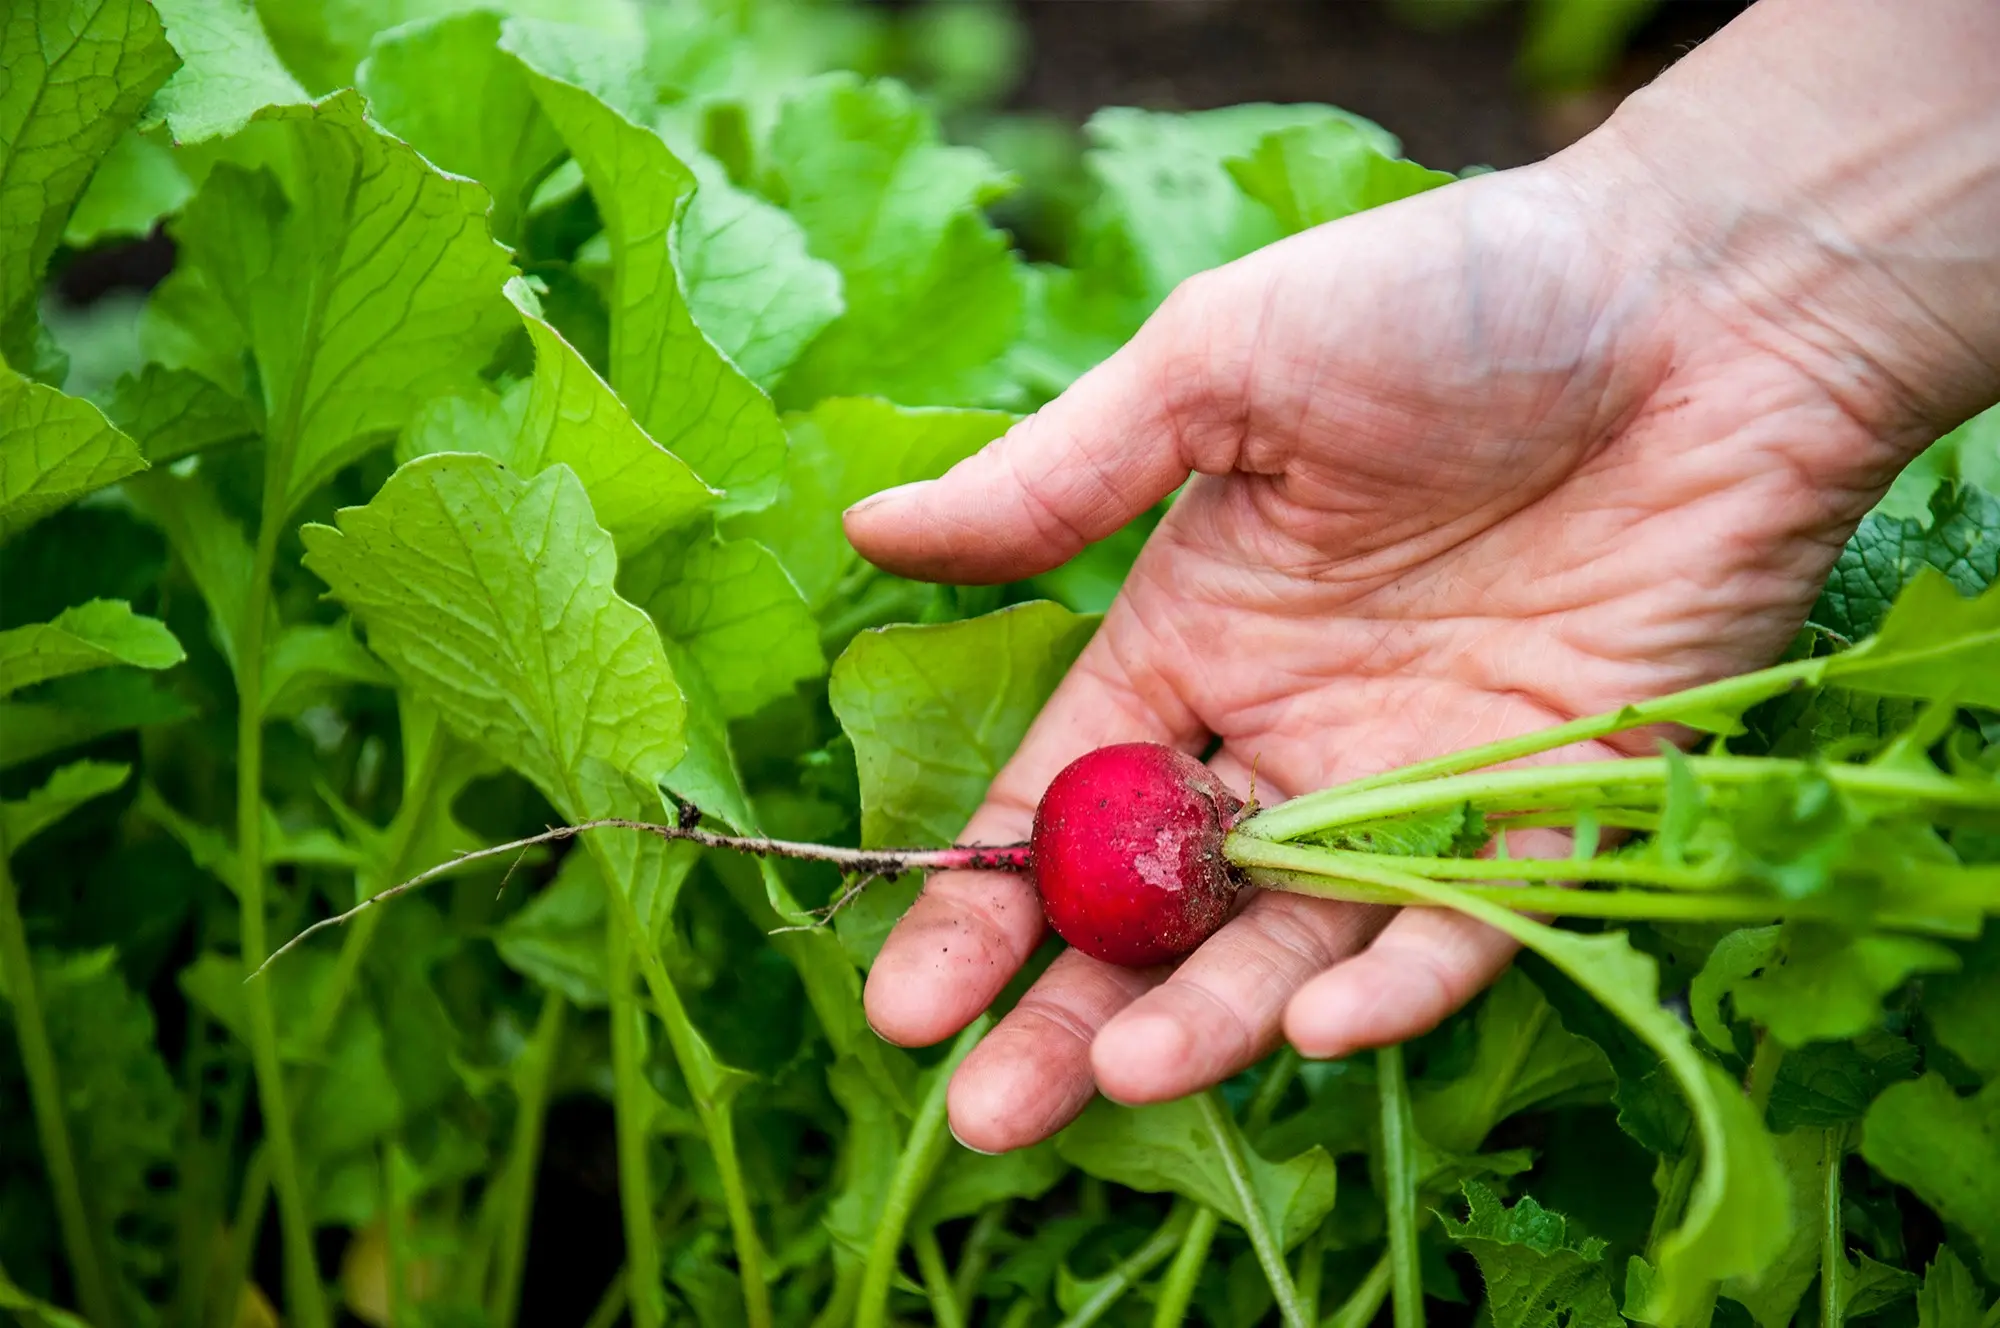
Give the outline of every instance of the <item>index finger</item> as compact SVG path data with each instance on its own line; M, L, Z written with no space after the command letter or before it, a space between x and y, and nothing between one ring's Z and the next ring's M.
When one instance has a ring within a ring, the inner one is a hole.
M1031 879L1012 872L958 871L935 874L891 933L869 973L863 999L870 1024L883 1038L901 1045L926 1045L950 1037L985 1010L1035 949L1045 931L1042 910ZM1121 661L1117 651L1122 605L1117 604L1032 725L1018 750L994 780L986 801L969 821L961 843L1009 843L1028 838L1041 792L1062 768L1088 750L1118 742L1154 741L1195 752L1208 737L1205 728L1157 676Z

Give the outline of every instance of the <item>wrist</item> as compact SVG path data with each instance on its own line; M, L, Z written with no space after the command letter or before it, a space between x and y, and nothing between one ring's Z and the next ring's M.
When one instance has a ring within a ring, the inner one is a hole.
M1796 365L1872 435L1910 452L2000 396L2000 165L1989 145L2000 141L2000 87L1979 66L2000 44L2000 8L1979 0L1944 0L1915 10L1860 0L1766 0L1653 85L1630 98L1602 128L1550 163L1584 194L1608 241L1657 274L1669 300L1695 303L1752 343Z

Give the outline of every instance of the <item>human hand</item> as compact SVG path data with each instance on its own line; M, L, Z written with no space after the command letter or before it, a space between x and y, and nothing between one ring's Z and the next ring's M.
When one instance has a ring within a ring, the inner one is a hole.
M1522 171L1474 179L1304 234L1186 284L1129 345L1043 411L940 480L878 496L849 513L849 537L870 560L905 575L962 582L1015 580L1055 566L1194 478L1152 536L1099 631L996 781L965 838L989 843L1025 838L1041 789L1075 755L1104 743L1148 739L1198 752L1220 738L1212 765L1241 794L1255 773L1265 803L1424 757L1516 734L1767 663L1803 620L1844 537L1935 422L1904 408L1901 376L1808 302L1744 274L1772 270L1680 244L1676 217L1628 206L1611 192L1639 168L1603 146ZM969 1146L996 1151L1044 1138L1079 1112L1096 1089L1134 1104L1177 1097L1230 1076L1288 1037L1305 1055L1332 1056L1422 1033L1478 991L1509 959L1505 939L1460 917L1249 892L1235 918L1177 967L1134 972L1065 951L958 1070L949 1095L952 1128ZM886 1039L917 1045L950 1036L990 1003L1044 935L1032 887L1004 873L935 876L884 947L867 981L867 1013ZM1584 758L1620 750L1614 742L1558 754Z

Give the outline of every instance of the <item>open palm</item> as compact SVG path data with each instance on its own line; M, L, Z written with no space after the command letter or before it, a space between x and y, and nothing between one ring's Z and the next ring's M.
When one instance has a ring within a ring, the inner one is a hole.
M1143 738L1204 752L1227 782L1267 803L1411 760L1529 730L1769 662L1797 628L1843 539L1893 472L1902 451L1798 363L1772 324L1747 312L1695 265L1659 265L1623 251L1566 170L1554 164L1463 183L1300 235L1184 285L1132 343L1043 411L938 481L880 496L849 514L850 538L872 561L907 575L968 583L1014 579L1047 570L1190 481L1140 555L1118 600L966 831L971 841L1022 839L1046 781L1084 749ZM1063 1126L1100 1090L1127 1103L1168 1099L1222 1080L1289 1038L1306 1054L1335 1055L1424 1032L1478 991L1509 959L1504 938L1455 916L1252 893L1232 922L1176 967L1133 971L1066 951L959 1070L949 1100L955 1133L981 1150L1023 1146ZM988 1006L1044 935L1031 886L1003 873L937 876L890 938L868 979L867 1012L882 1036L910 1045L947 1038Z

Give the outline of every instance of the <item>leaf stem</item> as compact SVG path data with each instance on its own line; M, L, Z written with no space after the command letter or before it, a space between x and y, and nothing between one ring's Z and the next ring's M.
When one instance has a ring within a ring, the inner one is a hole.
M909 1242L917 1261L936 1328L965 1328L965 1316L957 1297L934 1228L925 1225L912 1233Z
M1011 1201L1002 1200L984 1208L974 1220L961 1248L958 1268L954 1272L953 1282L957 1303L969 1313L979 1297L979 1284L990 1261L992 1243L1004 1229Z
M0 982L10 999L39 1142L57 1209L58 1223L80 1301L88 1317L102 1328L114 1328L124 1320L89 1214L71 1140L59 1070L49 1036L8 857L9 847L0 833Z
M1273 1293L1279 1315L1286 1328L1305 1328L1305 1317L1285 1259L1281 1233L1273 1231L1251 1180L1243 1136L1215 1089L1209 1089L1193 1099L1206 1130L1217 1147L1233 1191L1244 1214L1244 1228Z
M1382 1303L1389 1295L1393 1278L1394 1257L1386 1251L1348 1298L1323 1324L1323 1328L1367 1328L1377 1317Z
M952 1073L992 1025L992 1016L983 1014L958 1035L944 1061L930 1071L931 1080L920 1103L884 1197L865 1264L853 1322L857 1328L879 1328L886 1320L888 1298L910 1213L922 1195L946 1147L947 1094Z
M1820 1328L1841 1328L1846 1311L1847 1289L1845 1285L1847 1270L1841 1170L1844 1158L1846 1126L1835 1126L1824 1131L1823 1152L1824 1173L1821 1234Z
M266 492L237 646L237 837L241 946L245 968L261 969L267 954L262 783L262 698L266 627L271 611L271 583L282 519L285 467L272 458L267 463ZM283 1242L287 1302L300 1328L327 1328L328 1319L278 1050L275 1017L267 985L254 984L244 993L253 1067L278 1200Z
M546 1115L556 1058L564 1033L567 1005L560 992L547 991L535 1032L524 1050L515 1087L517 1096L516 1114L506 1162L506 1180L498 1241L498 1263L488 1301L490 1322L497 1328L513 1328L517 1316Z
M1153 1328L1177 1328L1188 1321L1188 1310L1218 1229L1220 1216L1216 1210L1204 1204L1197 1206L1180 1245L1159 1286L1152 1320Z
M736 1147L733 1118L727 1100L719 1094L723 1073L694 1027L674 985L633 904L628 881L595 840L585 840L603 880L608 901L607 925L622 930L666 1033L670 1048L687 1086L715 1164L729 1221L748 1328L768 1328L772 1321L769 1291L764 1279L762 1252Z
M1378 1048L1377 1057L1383 1181L1393 1288L1393 1315L1395 1328L1424 1328L1423 1294L1417 1244L1417 1198L1418 1184L1415 1130L1401 1045Z
M1228 838L1249 837L1283 841L1359 823L1463 805L1518 812L1663 790L1674 767L1664 758L1653 757L1528 767L1382 784L1368 781L1335 787L1293 799L1238 823ZM1813 763L1773 757L1699 756L1675 758L1706 785L1738 785L1815 773L1849 792L1916 799L1940 807L2000 808L2000 786L1884 766Z
M631 943L613 911L606 911L607 970L614 1084L614 1111L619 1192L625 1239L632 1315L635 1328L662 1328L664 1320L661 1267L653 1217L650 1160L652 1090L644 1075L644 1033L641 1009L633 993Z
M1702 715L1739 714L1753 704L1816 683L1825 666L1824 659L1796 661L1741 675L1515 737L1444 755L1353 781L1342 787L1351 792L1423 781L1489 767L1654 724L1683 722Z
M1060 1323L1059 1328L1085 1328L1096 1322L1154 1267L1167 1258L1183 1240L1193 1205L1188 1200L1175 1200L1164 1223L1136 1250L1118 1263L1099 1288Z
M1629 920L1767 921L1776 918L1809 918L1825 915L1826 905L1811 899L1793 900L1762 893L1731 891L1676 893L1638 889L1596 890L1549 886L1450 884L1451 894L1519 912ZM1259 886L1328 899L1385 905L1456 907L1422 894L1422 887L1448 884L1442 877L1401 870L1403 859L1324 848L1314 845L1231 837L1225 840L1224 854ZM1924 913L1886 910L1870 919L1876 927L1961 936L1951 919ZM1553 867L1574 876L1576 864L1557 862ZM1507 860L1506 866L1527 865L1524 860Z

